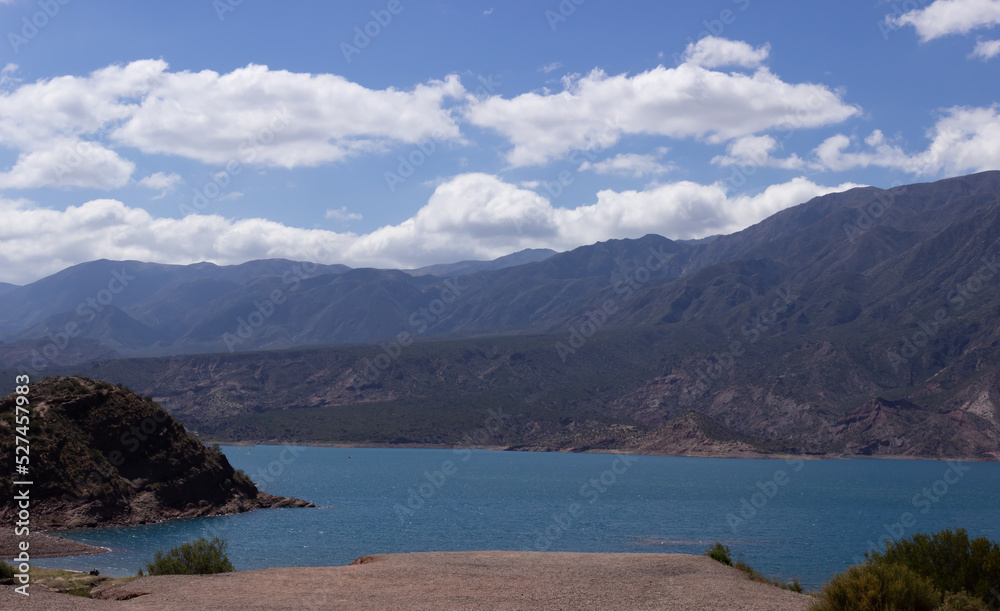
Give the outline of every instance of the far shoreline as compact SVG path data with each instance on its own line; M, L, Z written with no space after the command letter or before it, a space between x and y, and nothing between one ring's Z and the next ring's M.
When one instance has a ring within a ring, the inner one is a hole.
M258 446L332 448L347 449L402 449L453 450L459 451L470 450L479 450L495 452L514 452L552 454L618 454L657 457L698 458L785 460L906 460L979 462L983 463L1000 462L1000 456L946 457L902 455L863 455L830 453L824 454L773 454L757 453L653 454L637 452L625 449L587 449L583 450L567 449L552 449L505 446L478 446L472 447L441 444L379 444L318 442L288 443L274 440L262 441L242 441L236 442L205 438L198 439L206 445L213 445L250 448Z

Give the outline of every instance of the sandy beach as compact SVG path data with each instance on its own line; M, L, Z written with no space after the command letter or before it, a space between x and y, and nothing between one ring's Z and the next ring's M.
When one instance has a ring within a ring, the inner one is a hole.
M0 587L0 608L8 610L44 609L50 611L77 609L167 611L211 609L221 611L340 609L482 610L541 609L660 609L684 611L797 611L807 609L813 598L750 580L744 573L703 556L676 554L622 554L539 552L480 551L476 552L436 552L364 556L349 566L269 569L204 576L149 576L96 591L95 601L32 588L30 600L14 593L11 586Z

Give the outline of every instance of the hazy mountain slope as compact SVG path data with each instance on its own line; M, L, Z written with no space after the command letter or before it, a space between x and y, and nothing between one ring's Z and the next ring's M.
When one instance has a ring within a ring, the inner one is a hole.
M411 275L416 276L432 275L439 277L449 277L461 275L466 275L481 271L489 271L503 269L544 260L556 254L556 251L549 249L526 249L489 261L471 260L448 264L442 264L432 265L410 270L402 270Z
M309 342L383 342L339 348L104 362L78 369L90 376L120 381L164 400L164 405L202 433L226 438L369 443L456 443L490 408L512 413L509 426L491 436L492 445L562 449L626 448L688 453L697 445L725 452L800 452L996 457L1000 438L997 381L1000 376L1000 243L1000 173L994 172L896 189L894 197L871 187L823 197L782 212L743 232L689 245L657 236L602 242L521 266L443 279L388 271L359 270L304 279L293 288L276 275L262 278L196 308L198 324L177 344L219 350L221 335L236 333L238 319L248 320L254 303L281 289L288 297L234 348L284 347ZM136 345L149 339L122 321ZM883 213L871 212L881 196ZM858 215L874 215L859 225Z

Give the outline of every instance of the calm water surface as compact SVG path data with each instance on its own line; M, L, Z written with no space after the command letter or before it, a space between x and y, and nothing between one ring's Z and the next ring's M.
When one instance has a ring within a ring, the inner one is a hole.
M1000 542L1000 464L881 460L791 461L443 450L253 447L222 447L233 466L246 471L265 492L310 500L321 508L265 510L241 515L179 521L151 526L70 531L68 537L114 550L102 556L42 560L43 566L87 570L95 568L114 576L135 574L156 552L202 536L218 535L229 541L229 556L238 570L283 566L344 565L363 555L375 553L467 550L536 550L590 552L664 552L701 553L717 539L763 573L787 578L797 575L807 587L816 587L849 565L881 537L957 526Z

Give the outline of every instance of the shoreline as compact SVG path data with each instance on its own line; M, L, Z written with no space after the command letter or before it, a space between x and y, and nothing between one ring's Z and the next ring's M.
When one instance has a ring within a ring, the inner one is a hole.
M654 454L638 452L627 449L589 449L585 450L532 448L521 446L481 446L473 447L439 444L376 444L317 442L299 443L287 443L274 440L233 442L208 438L198 439L206 445L213 445L251 448L257 446L333 448L349 449L423 449L478 450L500 452L514 452L556 454L622 454L626 455L689 458L756 459L769 460L901 460L949 461L972 462L1000 462L1000 456L944 457L903 455L864 455L831 453L823 454L770 454L755 452L742 453Z
M113 551L109 548L93 546L57 535L52 534L48 531L32 530L26 539L29 545L28 553L32 559L38 559L72 557L104 554ZM0 534L0 560L11 560L19 554L18 544L25 539L15 535L13 529L1 529Z

